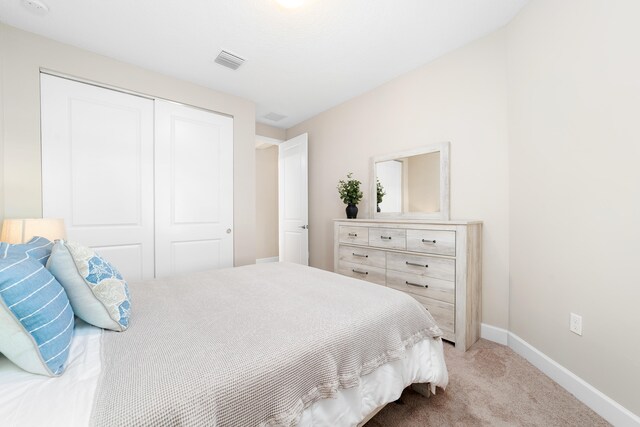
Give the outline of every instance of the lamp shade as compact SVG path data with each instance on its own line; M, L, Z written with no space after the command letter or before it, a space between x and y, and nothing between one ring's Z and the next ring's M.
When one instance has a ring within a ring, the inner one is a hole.
M43 218L37 219L5 219L0 234L0 241L10 243L23 243L29 241L32 237L37 236L43 237L53 241L59 239L66 239L66 233L63 219Z

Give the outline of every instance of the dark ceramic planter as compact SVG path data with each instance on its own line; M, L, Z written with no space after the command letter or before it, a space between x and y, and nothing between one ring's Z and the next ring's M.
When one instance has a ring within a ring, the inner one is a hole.
M348 204L348 205L346 208L346 214L348 219L354 219L357 217L358 209L356 205L352 204Z

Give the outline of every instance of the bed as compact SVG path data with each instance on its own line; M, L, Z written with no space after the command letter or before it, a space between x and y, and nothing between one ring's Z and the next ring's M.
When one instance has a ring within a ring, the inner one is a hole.
M429 384L429 388L446 387L448 380L439 329L427 311L409 296L398 291L313 268L285 263L275 262L129 284L133 305L130 328L124 332L104 331L78 320L65 373L56 379L27 373L0 356L0 417L4 426L45 425L233 425L275 425L356 426L389 402L396 400L404 388L413 383Z

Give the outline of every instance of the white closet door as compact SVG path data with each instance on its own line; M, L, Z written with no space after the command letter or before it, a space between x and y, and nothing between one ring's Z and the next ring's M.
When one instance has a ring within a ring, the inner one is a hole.
M153 196L153 101L148 99L48 75L41 74L42 179L43 217L64 218L68 233L68 239L93 248L116 266L127 280L151 279L154 275Z
M166 101L156 100L155 192L156 206L156 278L194 271L233 266L233 118Z

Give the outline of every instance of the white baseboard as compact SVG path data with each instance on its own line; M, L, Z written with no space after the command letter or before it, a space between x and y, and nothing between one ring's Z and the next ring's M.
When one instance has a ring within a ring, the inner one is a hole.
M640 426L640 417L636 415L564 367L559 364L515 334L504 329L485 324L481 324L481 337L507 346L523 357L586 405L597 413L614 426Z
M486 324L482 323L481 326L481 337L488 340L504 345L508 345L508 336L509 334L507 330Z
M280 262L279 261L279 257L268 257L270 258L266 258L256 259L256 264L259 263Z

